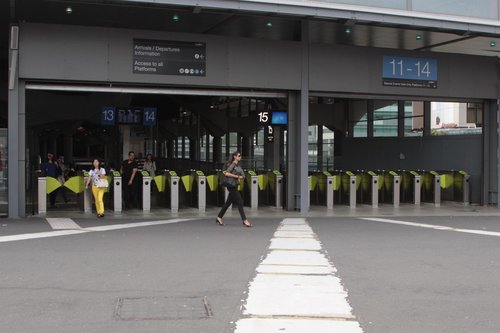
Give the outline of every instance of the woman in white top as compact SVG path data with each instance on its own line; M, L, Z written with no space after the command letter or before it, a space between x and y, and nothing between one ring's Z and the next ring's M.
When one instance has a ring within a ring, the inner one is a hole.
M103 197L107 187L97 187L97 183L99 179L105 179L106 172L104 168L100 167L100 163L98 159L93 160L93 169L89 170L89 175L85 186L87 189L91 181L92 183L92 192L95 200L95 204L97 213L97 217L104 217L104 206Z
M156 165L154 160L152 154L147 154L146 159L143 166L143 170L148 171L149 175L154 178L155 177Z

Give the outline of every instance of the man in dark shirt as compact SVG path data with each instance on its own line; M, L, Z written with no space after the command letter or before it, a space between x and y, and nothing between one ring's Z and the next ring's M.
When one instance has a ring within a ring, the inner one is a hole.
M57 173L58 165L56 161L54 160L54 156L52 153L48 153L47 156L47 162L43 163L41 166L42 175L46 176L47 177L57 178ZM50 206L51 208L55 208L56 197L57 195L58 190L56 189L49 194Z
M128 154L128 159L123 161L121 167L121 171L124 190L124 209L128 209L133 208L136 204L138 188L137 187L138 181L137 183L138 174L137 176L138 166L135 160L135 154L132 150Z

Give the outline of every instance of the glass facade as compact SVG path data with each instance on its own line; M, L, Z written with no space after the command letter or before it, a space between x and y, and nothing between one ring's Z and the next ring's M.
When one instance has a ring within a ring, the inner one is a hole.
M424 127L424 102L420 101L404 101L404 136L422 136Z
M438 1L432 0L381 0L377 1L369 0L302 0L305 6L309 4L317 6L322 4L326 7L331 4L354 5L367 7L365 11L370 12L370 8L393 10L403 10L407 11L410 16L412 12L418 14L426 13L455 16L459 16L467 18L499 19L499 0L483 0L479 1L459 0L442 0Z
M367 101L353 101L349 104L350 108L351 121L352 135L354 137L368 137L368 108Z
M373 120L373 137L383 137L398 136L398 105L397 101L389 101L378 100L374 101Z
M437 13L442 14L458 16L473 17L493 19L498 19L498 0L483 0L479 1L461 0L442 0L438 1L432 0L412 0L412 10L419 12Z
M473 135L482 134L482 103L466 103L444 102L431 102L431 135Z
M323 141L322 158L323 170L329 170L333 169L334 163L334 131L323 125L322 133L323 137L322 143Z

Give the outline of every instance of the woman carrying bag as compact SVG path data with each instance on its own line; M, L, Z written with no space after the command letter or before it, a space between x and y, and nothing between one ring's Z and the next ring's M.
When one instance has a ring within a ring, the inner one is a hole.
M92 180L92 192L95 200L95 204L97 213L97 217L104 217L104 204L103 200L104 194L109 184L106 178L105 179L106 172L104 168L100 167L100 162L96 158L93 162L93 169L89 171L89 175L85 186L87 189Z
M227 200L216 218L216 224L220 226L224 225L222 218L229 207L232 203L236 203L244 226L249 227L253 226L247 219L243 209L243 201L241 195L237 189L238 185L240 179L244 179L245 177L243 170L239 164L241 160L241 155L238 151L232 154L232 158L227 163L228 166L224 178L223 185L228 189L229 193Z

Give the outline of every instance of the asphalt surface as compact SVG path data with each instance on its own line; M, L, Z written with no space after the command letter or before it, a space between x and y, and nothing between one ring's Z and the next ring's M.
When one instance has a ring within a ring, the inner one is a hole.
M249 283L254 277L256 268L268 251L269 241L282 218L253 218L254 228L244 228L237 217L228 217L224 227L217 227L213 219L203 218L169 224L0 243L0 306L0 327L8 327L10 332L215 332L231 332L241 313ZM353 217L306 218L320 240L349 295L348 299L363 330L368 333L412 332L498 332L500 301L500 237L496 236L459 233L452 230L439 230L371 221ZM415 217L393 216L388 219L487 231L500 231L500 218L487 216L433 217ZM0 236L51 231L48 223L42 217L24 220L0 220ZM82 228L119 223L132 223L159 219L100 220L74 218Z

